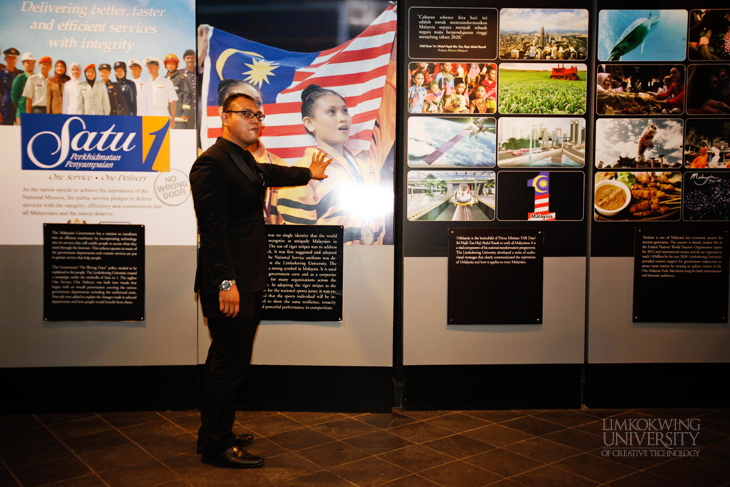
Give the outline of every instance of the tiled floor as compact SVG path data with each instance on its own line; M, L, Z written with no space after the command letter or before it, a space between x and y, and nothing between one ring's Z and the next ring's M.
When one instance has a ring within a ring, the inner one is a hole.
M583 410L463 411L441 411L421 412L394 410L383 414L252 412L239 412L236 424L237 432L252 432L257 438L248 450L267 459L264 468L252 470L226 470L204 465L195 451L195 433L200 422L196 412L134 412L94 414L44 414L0 417L0 487L17 486L141 487L146 486L346 487L359 486L416 487L450 486L461 487L493 486L498 487L575 487L604 485L614 487L730 486L730 410ZM666 456L685 439L685 449L692 443L688 433L696 435L698 450L682 450L698 456L678 458ZM615 448L623 441L632 441L631 448ZM649 445L638 441L652 441L655 448L643 448Z

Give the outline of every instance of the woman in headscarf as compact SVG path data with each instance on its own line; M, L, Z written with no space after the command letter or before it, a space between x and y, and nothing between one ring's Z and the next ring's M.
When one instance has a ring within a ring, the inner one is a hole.
M79 84L78 95L77 110L78 114L87 115L109 115L111 110L107 89L104 84L96 81L96 66L90 63L84 70L86 81Z
M62 114L62 108L64 89L64 84L71 79L66 73L67 67L65 61L59 60L55 63L54 76L48 78L47 87L47 113L56 114Z
M79 64L74 62L71 65L70 73L71 75L69 80L64 83L63 90L62 114L77 114L78 96L78 88L80 84L81 68Z
M617 92L612 89L612 79L610 73L601 72L597 76L596 97L596 109L598 114L610 115L614 114L616 110L622 110L633 106L635 102L644 106L647 102L640 97L633 93L625 93Z

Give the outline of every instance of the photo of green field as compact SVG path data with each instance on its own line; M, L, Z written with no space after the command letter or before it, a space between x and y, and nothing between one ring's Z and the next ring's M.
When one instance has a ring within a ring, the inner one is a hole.
M500 81L498 112L506 114L566 114L578 115L586 113L587 68L585 64L515 63L502 63L499 68L499 83Z

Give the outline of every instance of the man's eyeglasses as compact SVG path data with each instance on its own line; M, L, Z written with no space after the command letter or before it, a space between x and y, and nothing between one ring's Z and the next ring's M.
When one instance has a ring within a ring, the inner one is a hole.
M265 119L265 115L261 113L256 113L252 111L248 110L228 110L224 113L235 113L243 116L248 119L253 119L255 116L259 121L263 121Z

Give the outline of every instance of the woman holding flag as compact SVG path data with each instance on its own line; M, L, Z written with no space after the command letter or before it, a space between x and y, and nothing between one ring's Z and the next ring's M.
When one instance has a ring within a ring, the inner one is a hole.
M322 181L312 181L306 186L279 189L277 209L285 224L340 225L344 226L344 243L349 244L381 244L384 237L384 219L379 208L384 202L379 200L379 176L372 165L369 150L354 154L345 146L350 137L352 121L345 99L335 91L312 84L306 87L301 95L302 103L301 109L302 121L307 132L315 138L317 146L307 148L304 155L294 166L308 167L312 159L322 152L332 159L328 171L328 178Z

